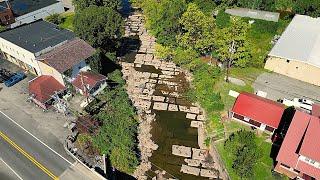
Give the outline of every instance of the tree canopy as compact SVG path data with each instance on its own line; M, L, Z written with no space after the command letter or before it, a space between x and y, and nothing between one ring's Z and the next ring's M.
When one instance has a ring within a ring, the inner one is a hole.
M231 20L230 25L224 28L217 30L216 40L215 42L216 46L216 50L218 54L218 57L223 61L230 61L230 64L234 64L238 66L243 67L248 63L250 57L250 53L246 44L246 36L249 28L249 24L237 17L231 17Z
M235 133L231 134L227 140L226 140L224 145L226 150L227 149L232 154L233 158L233 162L232 167L236 174L237 174L242 178L248 178L253 176L253 171L255 164L260 157L261 153L259 153L259 149L256 142L256 137L254 133L250 131L242 130L240 130Z
M189 3L186 12L183 13L182 16L179 21L182 27L182 32L177 36L178 44L183 48L196 50L198 53L203 54L210 52L212 50L214 43L214 37L215 23L214 19L210 16L205 15L198 7L197 5L193 3Z
M158 42L167 46L175 44L175 37L180 31L179 19L185 10L185 0L174 0L176 1L168 0L163 0L159 1L155 0L145 0L142 4L143 10L144 8L144 13L147 17L146 22L146 26L150 28L152 34L158 38Z
M81 13L76 13L74 20L74 26L76 35L90 43L94 47L100 47L107 50L111 50L119 45L119 40L122 36L123 32L123 27L124 23L122 18L120 14L116 11L108 7L103 7L91 6L81 11Z
M77 11L82 10L88 7L93 6L102 6L109 7L113 9L119 9L121 6L121 0L72 0L73 5L75 6L75 10Z

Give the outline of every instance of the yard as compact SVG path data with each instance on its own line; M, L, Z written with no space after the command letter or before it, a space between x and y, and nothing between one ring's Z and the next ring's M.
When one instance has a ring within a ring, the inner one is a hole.
M61 14L62 19L63 21L59 26L62 28L68 29L69 30L74 31L73 22L74 16L75 16L74 12L69 12Z
M261 151L261 156L258 160L255 166L254 171L254 177L251 179L285 179L285 177L275 174L272 173L273 165L273 161L270 155L272 145L270 142L266 142L266 138L267 139L271 138L266 134L261 134L263 135L257 135L257 139L256 142L259 148L260 153ZM232 159L231 155L224 147L224 140L223 140L216 142L216 146L219 153L223 161L225 162L226 168L229 174L231 179L240 179L240 177L236 174L235 173L232 168ZM233 131L240 130L238 129L244 128L244 126L238 122L230 121L228 126L230 131L229 130L228 136ZM245 127L245 129L249 130L249 127Z

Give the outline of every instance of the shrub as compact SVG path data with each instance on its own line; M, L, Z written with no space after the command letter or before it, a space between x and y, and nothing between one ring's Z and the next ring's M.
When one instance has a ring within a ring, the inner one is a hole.
M55 13L56 14L53 14L45 18L45 20L47 20L49 22L53 23L57 25L61 24L63 21L63 19L59 14Z
M230 15L224 12L224 10L220 10L216 18L216 26L219 28L224 28L230 25Z

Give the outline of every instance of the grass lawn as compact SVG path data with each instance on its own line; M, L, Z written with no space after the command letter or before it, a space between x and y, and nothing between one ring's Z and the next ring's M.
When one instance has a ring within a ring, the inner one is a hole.
M74 12L67 12L69 13L65 13L61 14L61 15L63 19L63 24L62 22L59 26L62 28L68 29L69 30L74 31L73 23L74 15L75 15Z
M271 171L273 166L273 161L271 157L270 159L270 155L272 144L264 140L268 138L269 137L265 134L261 134L263 135L257 135L257 137L256 142L259 148L261 153L261 157L258 161L254 169L254 177L251 178L254 179L280 179L284 179L284 177L278 176L277 177L273 175ZM217 141L216 146L220 155L226 166L228 172L232 180L233 179L240 179L240 177L236 175L232 168L232 157L230 153L225 149L224 148L224 141ZM248 130L249 128L244 126L241 124L237 122L231 121L229 126L230 130L236 131L237 130L244 127L244 128ZM231 131L230 133L227 134L231 134Z

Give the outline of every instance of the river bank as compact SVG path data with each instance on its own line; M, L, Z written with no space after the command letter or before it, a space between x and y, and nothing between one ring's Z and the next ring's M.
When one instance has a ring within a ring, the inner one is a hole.
M137 179L144 179L153 178L160 179L164 178L169 179L208 179L208 177L226 179L226 177L220 163L210 149L204 145L205 135L204 123L205 119L203 111L195 104L187 101L182 95L189 88L192 77L189 73L178 67L173 63L157 59L154 55L155 38L149 35L144 25L144 18L142 14L135 13L127 17L126 23L125 36L132 42L139 39L139 45L132 45L138 49L132 49L123 57L121 62L122 72L127 83L127 91L139 114L139 135L138 135L141 163L134 174ZM174 147L180 147L184 148L188 151L186 156L181 153L179 149L175 151Z

